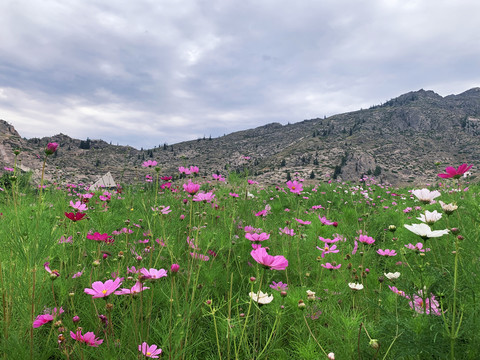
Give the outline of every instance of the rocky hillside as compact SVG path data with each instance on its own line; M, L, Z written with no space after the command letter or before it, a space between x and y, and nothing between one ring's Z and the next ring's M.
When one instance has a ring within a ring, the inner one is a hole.
M43 149L46 143L55 141L60 145L58 153L47 162L47 176L49 180L88 183L110 170L117 181L128 182L143 178L148 172L141 167L142 162L149 159L156 160L161 166L163 175L176 175L178 166L199 165L202 175L209 175L213 172L242 171L246 167L252 176L263 182L274 183L287 181L287 174L297 172L307 180L313 177L315 181L332 177L348 180L358 180L364 175L376 175L380 180L396 184L407 183L426 183L434 180L436 174L446 166L465 163L480 165L480 88L474 88L461 94L442 97L432 91L421 90L404 94L383 104L366 109L337 115L327 118L307 120L283 126L275 123L248 130L233 133L217 138L202 139L140 150L129 147L112 145L100 140L80 140L61 134L46 138L23 139L7 121L0 121L0 160L3 166L12 166L14 159L13 150L22 149L19 158L22 169L26 171L31 170L38 180L42 163ZM245 160L243 156L249 156L251 160Z

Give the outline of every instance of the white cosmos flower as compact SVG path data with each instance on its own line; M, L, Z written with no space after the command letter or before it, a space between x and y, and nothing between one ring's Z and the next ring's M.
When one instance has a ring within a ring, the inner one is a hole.
M427 210L426 209L425 214L421 214L417 219L423 222L431 225L432 224L441 219L442 216L443 215L435 210L432 212L431 212Z
M445 202L439 201L440 204L444 212L448 215L452 213L457 209L458 209L458 206L452 203L448 204L443 203Z
M349 288L356 291L361 290L364 288L363 284L355 283L348 283Z
M427 224L423 223L421 224L415 224L409 225L405 224L404 226L409 230L425 239L430 238L436 237L440 237L449 233L449 229L440 230L436 230L432 231L430 227Z
M253 300L260 304L267 304L273 301L274 298L273 295L270 295L270 297L267 293L263 293L262 291L257 292L259 293L250 292L249 295Z
M425 188L424 189L418 190L413 190L412 193L414 195L421 201L425 203L430 203L437 197L441 195L441 193L437 190L431 191Z
M401 274L399 273L401 272L397 272L393 273L389 272L390 273L384 273L385 277L390 280L395 280L399 278Z

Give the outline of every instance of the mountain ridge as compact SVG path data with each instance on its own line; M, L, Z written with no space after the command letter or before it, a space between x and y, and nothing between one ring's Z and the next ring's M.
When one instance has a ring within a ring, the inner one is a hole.
M48 161L47 176L49 180L90 183L108 171L112 172L116 181L141 181L147 171L141 167L142 162L149 159L156 160L162 168L162 175L176 175L178 166L198 165L203 176L208 176L212 173L240 172L248 168L249 174L264 183L285 182L288 176L298 172L300 177L317 181L334 177L344 180L358 180L365 175L375 174L380 180L395 184L432 182L442 167L468 162L477 166L480 158L480 87L475 87L460 94L443 97L431 90L420 90L408 92L379 105L322 118L309 119L286 125L274 122L251 129L242 130L216 138L200 139L140 150L128 146L112 145L100 139L74 139L62 133L49 137L27 139L21 138L15 128L4 120L0 120L0 161L5 167L13 164L13 150L22 149L20 157L23 168L32 170L36 179L40 176L41 160L35 155L41 155L46 143L55 141L60 145L58 153ZM246 161L243 156L250 156L250 160Z

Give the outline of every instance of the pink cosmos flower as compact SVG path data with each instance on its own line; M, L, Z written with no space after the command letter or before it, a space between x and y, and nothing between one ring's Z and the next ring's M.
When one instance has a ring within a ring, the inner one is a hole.
M164 181L168 181L172 180L172 176L163 176L159 178Z
M415 245L414 245L410 243L407 245L404 246L408 248L409 249L414 250L420 252L427 252L432 250L429 248L427 248L423 249L423 243L420 242Z
M216 180L221 182L225 182L227 180L221 176L223 175L213 174L212 173L212 177Z
M331 244L337 242L341 240L341 238L339 237L333 238L335 239L324 238L320 236L319 235L319 240L325 243Z
M122 281L119 277L114 280L108 280L104 283L100 282L102 281L97 281L92 284L92 289L86 288L85 287L84 292L90 295L93 295L93 298L97 298L106 297L113 293L115 290L119 288L122 283Z
M301 219L299 219L295 218L296 221L302 225L307 225L311 224L311 221L304 221Z
M130 295L128 294L134 295L143 291L147 289L151 289L148 287L144 287L142 283L141 282L137 281L132 288L129 289L125 288L120 289L122 290L115 291L115 295Z
M75 334L72 330L70 333L71 338L82 343L86 343L88 346L95 347L103 343L103 339L100 339L96 338L94 333L92 332L88 332L83 335L81 334L81 330L77 330Z
M240 196L236 193L234 193L230 192L229 195L230 196L236 198L238 198Z
M352 255L355 255L358 249L358 244L357 240L354 240L354 249L352 251Z
M83 270L72 275L72 278L77 278L83 275L84 268Z
M198 173L199 173L199 168L196 166L190 166L189 171L191 174Z
M48 143L45 149L45 154L48 156L53 154L57 151L58 145L58 144L54 142L52 143Z
M453 178L457 179L461 177L464 174L471 169L473 165L468 165L464 163L465 164L460 165L456 170L454 167L448 167L445 169L446 173L440 174L438 174L439 177L444 178Z
M76 210L82 212L88 210L88 208L85 204L80 201L76 201L74 204L73 201L70 201L70 206L72 207Z
M211 192L206 193L202 192L198 193L193 196L193 201L200 202L206 202L210 203L215 197L215 195Z
M303 190L303 185L295 180L293 181L288 181L286 185L291 190L289 191L296 194L300 194Z
M141 271L140 272L145 278L150 279L159 279L167 276L167 271L163 269L158 270L153 268L152 268L149 270L145 269L147 268L143 268L139 270Z
M157 162L153 160L147 160L142 163L142 167L150 167L148 168L155 167L157 164Z
M45 262L44 265L45 270L49 273L52 278L55 278L60 276L60 274L58 270L51 270L49 267L50 262Z
M269 268L273 270L285 270L288 265L288 261L285 257L281 255L273 256L268 254L265 248L261 247L251 251L251 255L256 262Z
M375 242L375 239L366 235L367 234L359 234L358 241L362 242L363 243L371 245L372 244Z
M394 251L396 250L384 249L386 250L379 249L378 251L377 249L377 253L380 255L385 256L394 256L398 254Z
M287 227L283 228L279 228L279 233L280 235L284 234L292 236L296 235L295 234L293 229L290 229Z
M428 298L426 298L424 303L423 297L423 293L421 289L417 295L413 295L413 300L409 302L410 307L420 314L433 314L439 316L441 315L440 307L438 302L433 294Z
M320 216L319 214L319 219L323 225L334 225L334 222L331 221L326 218L326 216L320 217Z
M67 243L72 243L72 238L73 240L72 236L70 236L67 238L66 239L64 235L63 234L59 240L58 239L58 244Z
M150 358L158 358L160 357L156 355L160 355L162 353L162 349L158 348L157 345L153 344L154 345L149 345L145 342L142 343L142 344L138 346L138 349L145 357Z
M9 172L13 172L15 170L13 168L5 167L4 166L4 170Z
M271 285L268 285L273 289L279 291L284 291L288 290L288 285L283 283L284 282L278 282L278 283L274 281L273 280Z
M390 285L388 286L390 290L396 294L408 299L410 299L410 297L409 296L405 294L405 292L398 289L394 286L390 286Z
M339 269L341 266L341 264L339 264L335 266L328 262L325 264L321 264L321 266L327 269L333 270L335 269Z
M263 232L259 234L255 233L246 233L245 235L246 239L250 240L251 241L257 242L261 241L268 240L270 236L270 234Z
M185 184L183 184L184 191L192 195L196 194L199 190L200 189L200 185L192 182L190 179L189 182Z
M325 257L326 254L331 253L338 253L339 251L336 245L329 247L326 243L324 248L317 247L318 250L322 251L321 258Z

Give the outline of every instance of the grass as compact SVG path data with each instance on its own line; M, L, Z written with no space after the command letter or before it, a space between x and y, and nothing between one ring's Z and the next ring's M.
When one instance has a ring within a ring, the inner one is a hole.
M0 321L0 354L3 359L137 359L146 358L137 348L144 342L162 349L163 359L325 359L331 351L337 359L476 359L479 346L478 290L479 286L479 186L471 184L434 185L442 194L436 200L457 204L460 208L431 225L433 229L459 229L441 237L425 240L406 229L403 224L418 224L416 217L428 210L442 211L439 203L425 204L417 200L407 188L394 188L371 179L355 184L335 182L318 183L294 195L284 183L272 188L246 182L247 178L231 173L226 182L190 177L201 186L199 193L214 193L214 200L196 202L183 188L186 178L173 180L170 188L161 189L155 181L157 173L150 171L154 182L123 187L121 192L114 190L99 190L87 199L88 189L82 185L49 184L40 192L16 172L4 176L4 191L0 192L0 237L2 244L0 255L0 286L2 291ZM271 255L284 256L289 262L285 270L269 270L257 263L251 255L252 243L244 237L249 226L252 232L269 234L269 239L261 242ZM95 299L83 291L97 281L113 280L122 277L122 288L131 288L138 282L149 289L130 295L116 295ZM82 201L88 208L85 219L74 222L66 217L64 212L79 212L71 207L70 202ZM104 342L95 347L70 337L79 327L82 333L92 332ZM167 276L153 281L135 272L142 268L166 269ZM39 315L51 313L54 307L65 311L36 329L32 325ZM261 291L274 296L270 303L262 305L252 300L248 293ZM333 239L338 235L343 239L328 247L339 251L321 255L325 245L318 237ZM90 240L86 235L96 233L112 235L113 242ZM272 281L289 284L285 294L271 288ZM356 243L360 232L376 240L373 244ZM431 251L410 250L404 246L419 242ZM396 256L379 256L378 249L395 249ZM384 273L401 272L398 280L388 280ZM338 225L323 225L318 218L324 216ZM349 283L363 284L363 290L350 290ZM321 266L327 263L342 266L332 271ZM280 232L286 228L294 231L293 237ZM179 272L171 271L172 264L179 264ZM392 286L405 293L401 296L392 291ZM312 222L304 226L295 219ZM48 261L52 275L43 266ZM408 304L413 300L417 303L416 309ZM307 296L307 290L315 292L315 296Z

